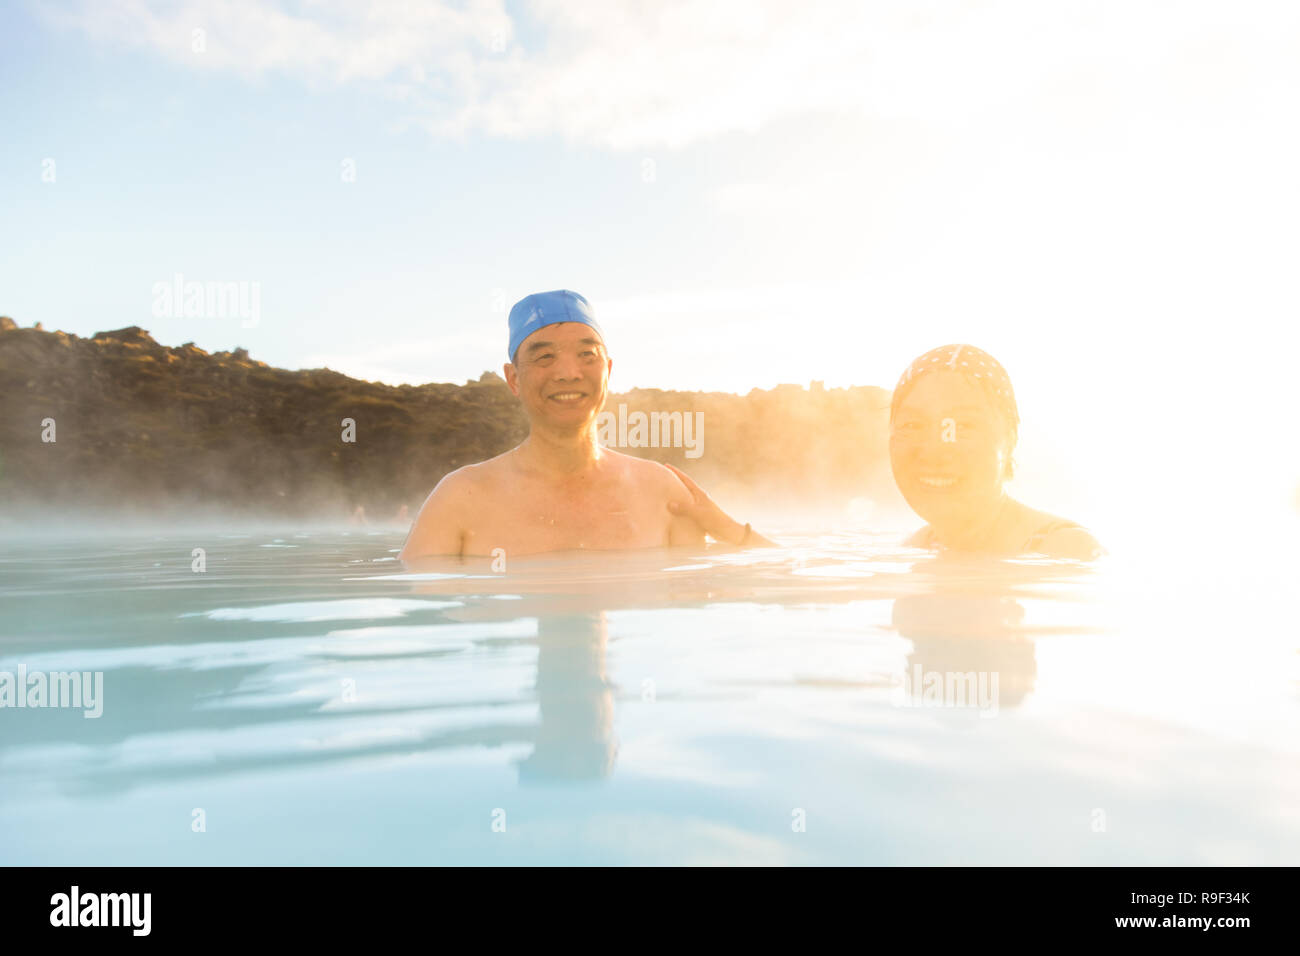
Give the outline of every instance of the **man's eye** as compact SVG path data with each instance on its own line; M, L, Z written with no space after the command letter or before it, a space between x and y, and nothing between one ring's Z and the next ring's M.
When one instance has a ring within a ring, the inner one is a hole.
M595 354L595 352L591 350L588 350L580 353L581 357L593 357Z

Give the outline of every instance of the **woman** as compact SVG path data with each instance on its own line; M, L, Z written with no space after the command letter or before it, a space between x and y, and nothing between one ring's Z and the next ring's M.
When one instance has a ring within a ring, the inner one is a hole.
M889 452L895 481L907 502L928 524L906 542L918 547L1007 555L1033 553L1088 561L1104 552L1094 537L1079 524L1030 508L1010 497L1004 490L1014 471L1012 456L1017 439L1019 417L1009 376L992 356L970 345L946 345L927 352L910 365L895 388L891 404ZM669 509L692 518L715 539L739 546L773 543L727 516L693 480L670 465L691 493L693 504Z
M947 345L929 351L911 363L894 390L890 412L890 460L896 484L911 508L928 523L906 543L920 547L1002 554L1032 553L1088 560L1103 552L1095 538L1078 524L1028 507L1007 495L1004 484L1012 477L1019 418L1009 376L993 357L970 345Z

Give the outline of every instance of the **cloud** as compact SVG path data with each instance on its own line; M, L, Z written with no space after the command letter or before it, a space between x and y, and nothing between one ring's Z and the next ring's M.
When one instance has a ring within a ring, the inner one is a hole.
M1144 96L1193 106L1258 83L1246 77L1261 64L1289 63L1283 46L1296 29L1297 11L1283 3L1243 3L1239 12L1209 1L1109 0L1064 5L1025 0L993 3L923 0L864 3L853 0L628 0L529 0L516 23L501 0L470 0L466 3L320 0L295 4L226 0L84 0L48 17L107 41L146 47L188 68L228 71L248 76L278 71L314 83L373 83L438 136L553 137L615 149L677 148L729 133L754 133L789 117L822 114L906 118L960 127L1063 109L1072 115L1104 117L1116 110L1141 116ZM195 29L205 31L202 53L192 48Z
M115 44L144 48L191 69L225 71L251 77L277 71L312 81L346 82L408 79L426 83L430 66L453 75L462 73L475 57L510 44L512 25L501 0L472 0L460 5L435 1L414 3L397 0L369 0L365 3L325 0L291 4L253 0L84 0L65 8L41 7L41 12L56 25L78 28L93 38Z

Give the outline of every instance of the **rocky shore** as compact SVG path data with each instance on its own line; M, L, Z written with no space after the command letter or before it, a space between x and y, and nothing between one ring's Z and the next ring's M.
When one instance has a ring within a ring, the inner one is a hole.
M336 519L350 517L399 522L414 512L443 473L507 450L526 435L526 420L502 379L491 371L465 384L390 385L354 379L329 369L285 370L252 359L245 349L210 354L190 343L168 348L137 326L83 337L0 320L0 515L12 518L47 509ZM890 492L885 442L888 392L875 387L826 389L788 385L742 395L638 389L610 396L606 408L620 412L622 451L677 464L711 489L744 489L746 498L841 500ZM650 447L636 430L637 412L679 414L701 426L684 447Z

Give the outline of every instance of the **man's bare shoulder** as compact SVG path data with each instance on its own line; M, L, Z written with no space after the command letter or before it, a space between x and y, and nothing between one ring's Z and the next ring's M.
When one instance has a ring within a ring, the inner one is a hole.
M489 492L504 474L508 466L505 460L510 453L508 452L495 458L462 466L444 475L430 493L416 521L417 526L422 518L433 517L444 519L461 514L478 497Z
M617 456L615 460L630 480L636 483L643 494L654 492L667 500L690 501L690 494L677 476L669 469L661 463L607 449L607 454Z
M622 470L637 500L653 508L662 508L664 517L669 520L668 541L671 546L687 546L698 547L705 543L704 531L690 518L683 515L674 515L667 509L670 501L686 507L692 502L692 494L683 482L667 467L661 463L616 452L609 452L619 457L615 460Z
M400 556L404 560L431 555L456 555L462 553L466 533L479 522L482 508L495 497L494 488L500 485L500 477L508 466L505 454L494 459L464 466L446 474L428 496L414 522Z
M433 490L433 495L448 498L462 498L486 489L501 480L512 467L510 459L513 452L507 452L490 459L462 466L446 474Z

